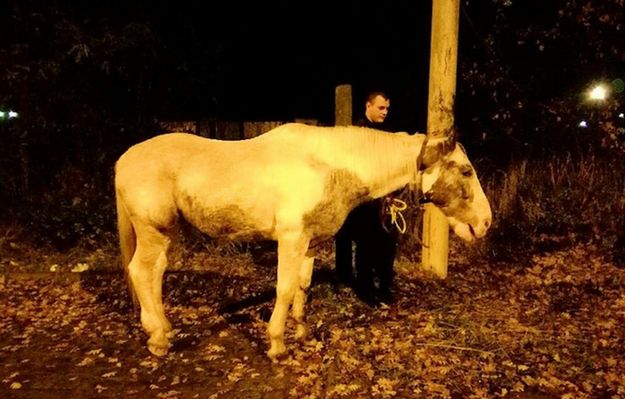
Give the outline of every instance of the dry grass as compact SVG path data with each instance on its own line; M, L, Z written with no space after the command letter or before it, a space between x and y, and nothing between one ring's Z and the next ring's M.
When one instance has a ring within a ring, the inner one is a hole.
M622 173L625 168L625 162L618 157L592 154L576 157L567 155L538 160L525 160L512 164L506 171L499 171L483 179L483 186L493 209L494 221L492 229L487 239L475 248L479 256L488 255L494 259L506 260L519 254L525 255L549 249L562 248L580 242L593 242L606 251L612 251L620 236L620 228L624 221L625 200L623 194L625 190L625 178Z

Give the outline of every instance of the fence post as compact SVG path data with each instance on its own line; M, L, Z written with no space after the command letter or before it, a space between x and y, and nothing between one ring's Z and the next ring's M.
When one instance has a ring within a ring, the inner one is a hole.
M446 135L454 128L454 116L453 112L456 88L459 15L459 0L433 0L429 86L427 132L428 136L434 138ZM447 277L449 229L448 223L442 212L433 205L427 204L423 220L422 268L433 271L437 276L443 278Z
M347 126L352 125L352 88L350 84L337 85L335 91L335 126Z

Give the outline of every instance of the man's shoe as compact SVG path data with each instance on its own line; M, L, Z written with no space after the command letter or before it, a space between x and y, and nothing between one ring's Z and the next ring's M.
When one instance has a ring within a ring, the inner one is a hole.
M353 277L335 274L335 277L333 282L334 284L334 288L338 291L339 291L343 288L349 288L353 287L354 284Z
M383 289L379 291L378 296L380 302L385 304L388 305L394 304L396 301L395 295L393 293L390 289Z
M380 304L380 302L374 293L373 289L366 290L362 289L357 289L356 291L355 289L356 296L364 303L371 307L378 307Z

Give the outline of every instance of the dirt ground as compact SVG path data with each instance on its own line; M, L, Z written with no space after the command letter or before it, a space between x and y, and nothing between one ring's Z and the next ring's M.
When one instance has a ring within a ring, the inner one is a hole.
M147 337L140 328L120 274L101 272L25 274L5 273L0 276L0 398L444 398L625 398L625 271L606 260L591 247L579 246L571 249L543 254L524 264L450 263L449 277L443 281L432 278L407 262L397 264L397 303L373 309L361 303L348 288L336 290L331 283L331 260L325 259L317 266L306 312L312 333L307 343L294 342L292 328L287 331L288 358L273 364L265 355L268 345L264 330L273 306L275 267L254 262L250 255L235 255L214 261L207 255L192 259L203 271L178 271L165 274L164 292L167 313L177 333L169 354L163 358L152 357L145 347Z

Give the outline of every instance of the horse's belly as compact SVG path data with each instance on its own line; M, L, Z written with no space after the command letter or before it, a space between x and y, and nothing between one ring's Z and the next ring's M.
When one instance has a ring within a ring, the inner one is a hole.
M322 240L329 238L335 235L345 220L347 214L347 210L339 209L334 209L331 207L318 207L304 216L303 220L304 224L304 229L308 231L312 237Z
M229 205L224 207L214 208L183 210L183 215L185 219L207 235L217 238L218 237L241 241L253 241L257 240L270 239L272 234L273 228L272 217L269 215L259 215L235 205Z

